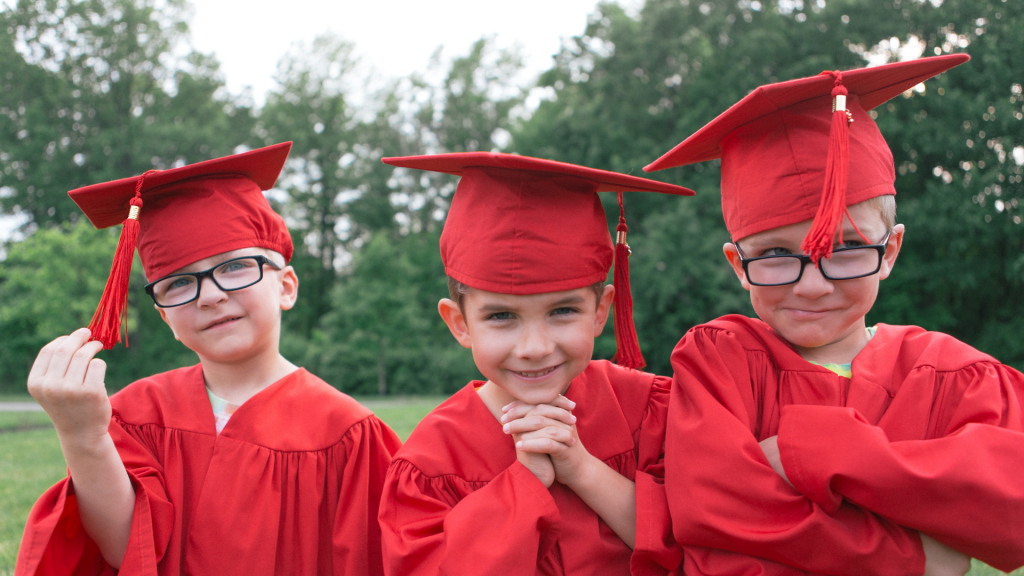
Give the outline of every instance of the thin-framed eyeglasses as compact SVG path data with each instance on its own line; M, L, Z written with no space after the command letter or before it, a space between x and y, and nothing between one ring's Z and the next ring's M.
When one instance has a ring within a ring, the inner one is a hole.
M282 268L263 255L254 255L230 259L204 271L168 275L146 285L144 289L153 299L157 307L169 308L187 304L198 299L203 279L209 277L220 290L226 292L241 290L260 282L263 278L263 265L267 265L278 271Z
M869 276L879 272L888 241L892 231L890 230L879 244L852 246L845 246L834 248L830 257L819 259L819 268L823 276L829 280L847 280ZM757 286L781 286L799 282L806 266L813 263L809 255L803 254L768 255L750 258L745 258L737 243L737 249L748 283Z

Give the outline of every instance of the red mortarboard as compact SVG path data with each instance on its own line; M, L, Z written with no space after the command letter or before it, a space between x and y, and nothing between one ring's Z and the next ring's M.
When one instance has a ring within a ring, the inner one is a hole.
M652 171L722 158L722 202L726 224L734 241L776 227L814 219L814 223L804 242L804 248L814 259L830 255L836 231L840 231L846 207L880 195L895 194L895 175L891 151L867 111L942 72L969 60L967 54L954 54L841 72L825 72L821 75L761 86L644 169Z
M112 270L100 304L89 327L93 332L93 339L101 341L107 349L120 340L131 262L136 244L148 279L155 280L191 263L216 254L246 247L260 247L280 252L288 262L294 249L284 220L273 211L262 193L274 185L291 148L291 141L239 154L163 171L151 171L139 176L79 188L68 193L98 229L124 223Z
M620 214L618 242L614 248L608 231L605 213L596 192L619 192L628 191L645 191L692 196L692 190L661 182L553 161L506 154L474 152L382 159L385 163L396 166L447 173L462 177L451 203L439 245L447 275L469 286L492 292L521 295L561 291L588 286L605 279L615 257L615 326L618 345L617 362L636 369L644 365L632 321L632 304L628 282L628 247L625 243L626 221Z

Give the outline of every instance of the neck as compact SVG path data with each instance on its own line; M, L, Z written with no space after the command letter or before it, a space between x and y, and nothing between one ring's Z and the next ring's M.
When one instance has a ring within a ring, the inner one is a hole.
M296 370L298 368L286 359L276 349L271 352L239 362L222 362L201 358L204 378L207 386L215 395L229 402L240 405L259 392Z

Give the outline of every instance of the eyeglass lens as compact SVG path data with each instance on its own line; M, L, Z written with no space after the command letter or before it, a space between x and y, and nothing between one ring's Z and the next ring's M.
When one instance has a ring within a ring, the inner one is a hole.
M237 290L259 282L262 274L262 267L256 259L245 258L228 261L213 269L212 276L219 288L226 291ZM197 297L200 286L197 275L185 274L165 278L157 282L153 287L153 295L157 303L162 306L171 306L187 302Z
M827 277L837 280L854 278L871 274L876 271L880 263L881 255L875 247L862 247L833 252L832 257L820 259L821 269ZM796 282L804 265L799 256L779 256L749 262L748 269L749 280L757 284L786 284Z

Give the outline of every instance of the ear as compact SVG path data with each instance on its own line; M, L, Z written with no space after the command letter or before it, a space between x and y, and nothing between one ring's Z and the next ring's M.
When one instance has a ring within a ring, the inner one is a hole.
M606 285L602 295L598 301L594 326L594 338L600 336L609 317L613 306L615 290L614 285Z
M453 336L463 347L472 349L472 342L466 319L456 302L447 298L442 298L438 304L438 310L439 314L449 329Z
M167 316L166 309L158 307L154 303L154 307L160 315L161 319L165 322L172 331L172 333L175 339L180 341L180 339L177 335L172 324L168 320Z
M295 272L292 266L287 266L279 272L281 280L280 306L282 310L289 310L294 307L297 300L299 281Z
M901 248L905 227L903 224L897 224L892 230L888 239L886 251L883 257L879 274L880 281L886 279L891 273Z
M748 291L750 290L750 285L747 281L738 250L735 244L731 243L725 243L723 246L723 251L730 264L744 289Z

